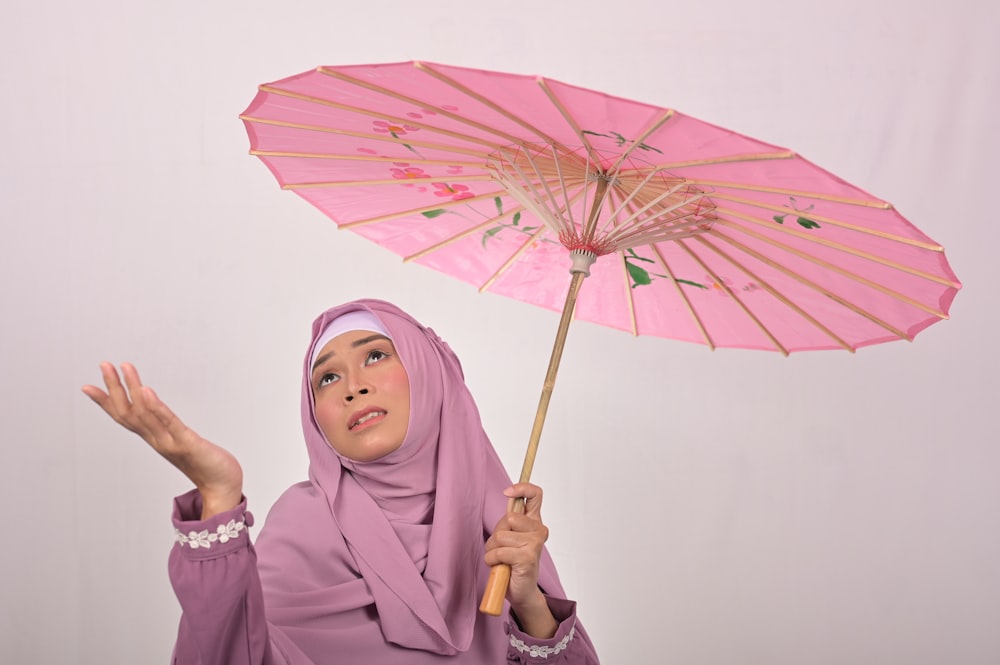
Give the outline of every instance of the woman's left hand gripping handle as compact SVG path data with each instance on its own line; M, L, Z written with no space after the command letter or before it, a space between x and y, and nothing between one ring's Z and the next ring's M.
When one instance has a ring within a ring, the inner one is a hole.
M505 490L505 496L512 500L524 499L525 509L523 514L510 509L498 523L486 544L485 561L487 565L506 564L512 568L507 594L512 609L524 631L538 638L548 638L554 634L558 626L538 585L540 560L549 532L541 518L542 488L529 483L519 483Z

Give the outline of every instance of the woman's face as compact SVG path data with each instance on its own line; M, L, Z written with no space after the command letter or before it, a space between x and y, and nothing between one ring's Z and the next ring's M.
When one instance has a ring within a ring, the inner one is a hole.
M359 330L344 333L331 340L321 350L312 369L311 380L316 420L332 447L343 456L356 461L371 461L387 455L400 447L407 433L410 408L408 377L391 341L382 334Z

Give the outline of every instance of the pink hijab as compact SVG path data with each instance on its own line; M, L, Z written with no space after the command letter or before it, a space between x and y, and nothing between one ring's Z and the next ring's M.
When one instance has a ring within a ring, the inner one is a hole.
M309 481L292 486L273 507L256 545L272 644L285 661L296 665L337 659L386 665L440 662L469 663L506 663L505 616L491 617L478 612L479 598L489 572L483 561L485 539L507 507L501 491L511 483L484 430L457 357L436 334L393 305L379 300L360 300L330 309L314 321L312 339L305 355L302 389L302 423L310 460ZM309 365L316 342L331 320L356 309L372 313L389 333L410 381L410 422L401 448L378 460L362 463L343 458L330 447L314 419ZM539 584L550 595L565 597L548 552L542 557Z

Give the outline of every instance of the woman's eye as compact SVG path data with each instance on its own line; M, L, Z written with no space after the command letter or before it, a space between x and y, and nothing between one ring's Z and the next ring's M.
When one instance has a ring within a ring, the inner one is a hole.
M383 351L376 349L372 349L367 355L365 363L367 365L377 362L388 356L388 354Z
M322 387L329 384L334 382L339 378L336 374L330 373L324 373L319 379L317 383L317 387Z

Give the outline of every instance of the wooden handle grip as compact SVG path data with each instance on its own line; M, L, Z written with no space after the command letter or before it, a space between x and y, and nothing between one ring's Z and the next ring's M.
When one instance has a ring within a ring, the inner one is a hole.
M482 613L498 617L501 613L511 575L511 567L506 564L496 564L491 570L479 609Z

